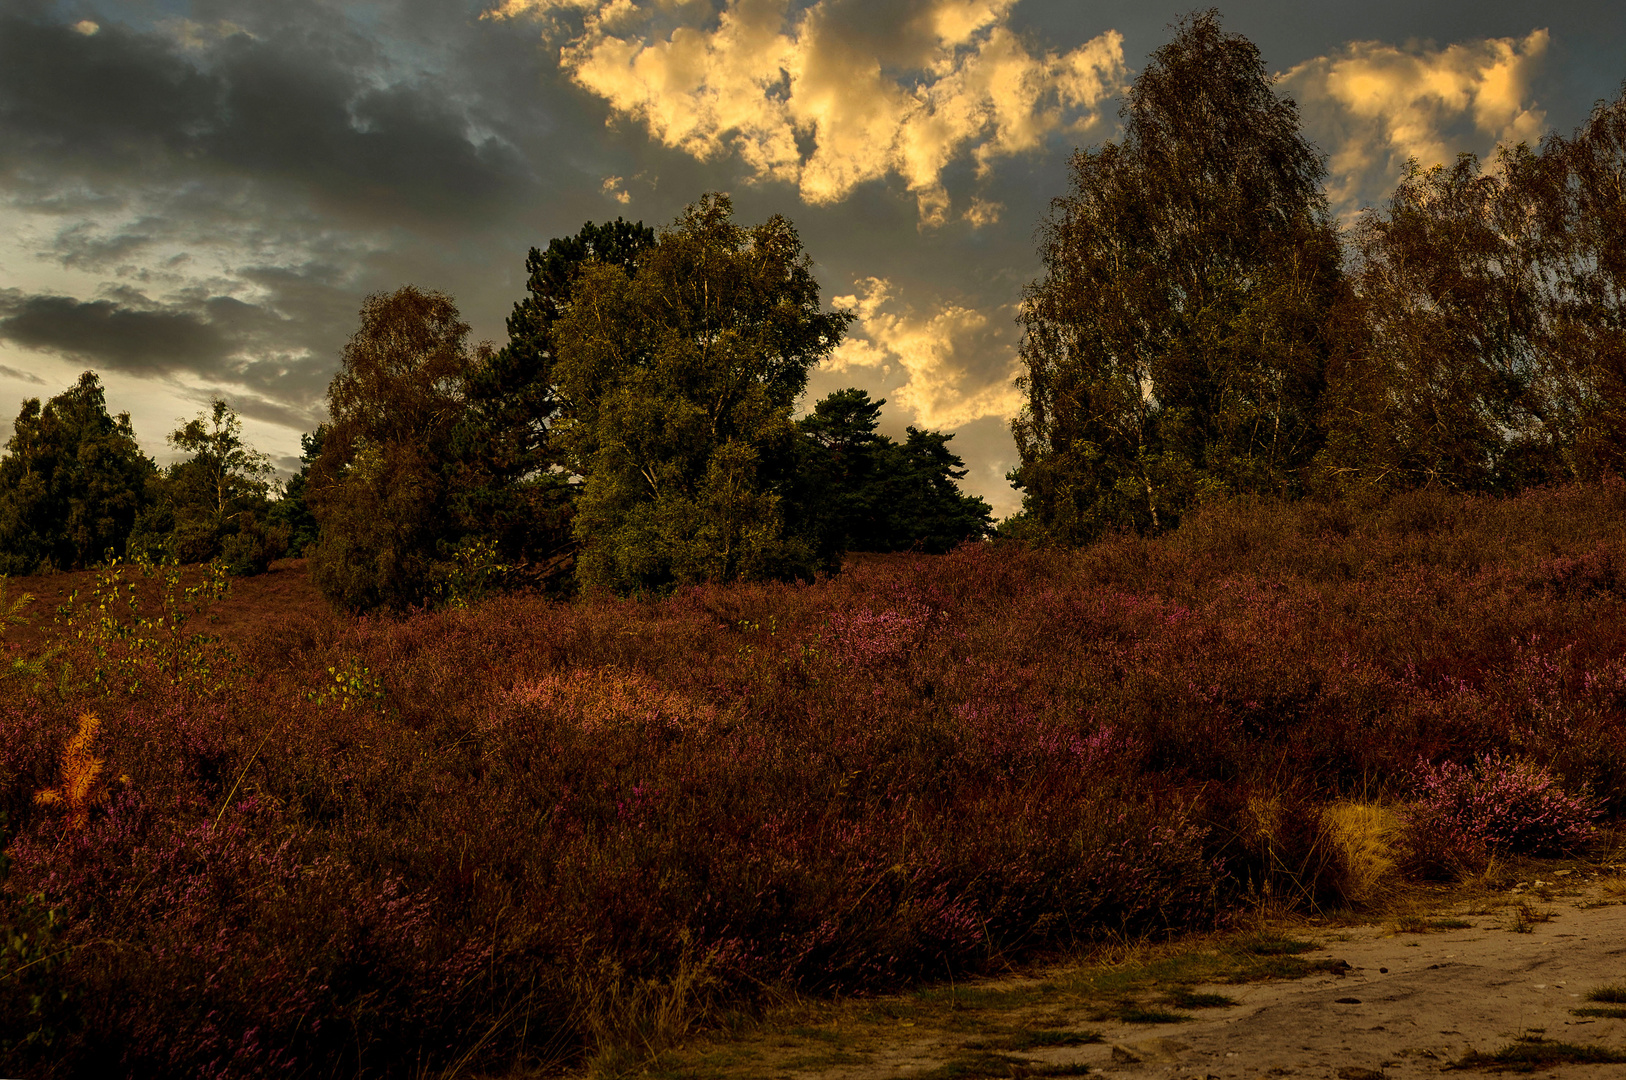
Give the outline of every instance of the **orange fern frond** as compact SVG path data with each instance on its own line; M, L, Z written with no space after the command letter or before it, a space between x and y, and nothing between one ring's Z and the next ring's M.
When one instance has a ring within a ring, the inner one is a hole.
M81 715L77 732L65 745L61 757L61 787L44 789L36 794L34 801L40 805L65 805L69 810L71 828L82 828L88 821L91 808L105 800L107 791L101 781L105 760L93 754L92 745L101 723L93 713Z

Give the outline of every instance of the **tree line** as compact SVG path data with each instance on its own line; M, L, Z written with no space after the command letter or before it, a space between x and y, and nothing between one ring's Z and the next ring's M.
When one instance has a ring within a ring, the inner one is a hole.
M1013 425L1021 462L1010 477L1023 493L1023 510L1006 532L1077 544L1114 530L1165 530L1205 500L1251 495L1371 498L1418 486L1491 494L1621 472L1626 440L1626 96L1599 105L1577 133L1500 150L1491 169L1464 153L1452 164L1423 169L1414 161L1383 209L1368 209L1345 231L1328 213L1325 161L1302 134L1295 103L1276 92L1253 43L1222 30L1216 10L1190 15L1136 80L1122 107L1123 137L1072 157L1070 186L1040 230L1045 275L1027 289L1021 315L1024 406Z
M320 536L309 550L314 578L334 603L357 609L431 603L479 593L498 578L646 596L705 581L807 579L836 568L846 551L943 550L991 532L991 509L956 486L966 472L945 434L910 428L902 444L877 433L880 402L855 387L830 395L799 420L793 416L812 367L835 350L853 316L823 309L809 259L791 223L778 215L755 227L737 224L727 196L705 196L662 231L622 220L594 225L528 253L527 295L513 307L505 345L472 344L451 297L410 287L368 298L328 394L329 418L304 484Z
M836 569L847 551L945 550L991 532L991 509L956 486L966 473L946 434L909 428L903 443L878 433L881 402L854 387L830 395L797 420L793 412L812 367L837 347L852 315L823 309L808 259L790 222L777 216L754 228L736 224L728 198L711 194L660 233L637 222L590 223L527 257L527 296L513 307L506 344L473 343L452 297L412 286L367 297L327 395L328 420L303 438L302 468L276 494L267 458L243 444L239 417L221 400L168 437L188 457L162 470L139 450L127 413L111 417L95 373L47 402L25 401L0 468L0 574L81 568L111 556L192 562L222 557L234 573L258 573L282 553L306 554L315 580L332 602L349 610L396 609L471 599L504 583L653 595L702 581L812 577Z
M854 316L823 308L809 258L789 220L739 225L728 197L712 194L660 231L618 218L529 250L526 295L512 309L503 346L474 342L451 297L411 286L367 297L327 395L329 420L305 438L302 468L274 500L265 459L243 445L235 415L222 402L169 436L190 457L161 471L137 450L127 415L110 417L94 374L45 405L26 401L0 469L0 573L89 565L109 552L225 560L249 573L284 551L307 552L315 579L333 603L356 611L459 601L506 582L652 596L705 580L812 579L851 551L942 550L992 532L988 505L957 488L966 471L945 434L910 428L902 443L877 433L880 402L855 387L832 394L796 418L810 370L836 349ZM1325 160L1302 134L1296 104L1276 91L1256 47L1207 10L1187 17L1132 85L1122 109L1123 138L1073 155L1069 188L1040 229L1044 275L1027 288L1020 314L1023 407L1013 423L1023 510L1000 526L1000 535L1076 545L1117 530L1166 531L1202 502L1241 496L1378 498L1416 486L1491 493L1619 473L1626 460L1626 95L1598 106L1578 132L1500 151L1491 169L1469 154L1429 170L1413 164L1386 204L1342 229L1328 210Z
M223 401L215 400L204 414L185 422L168 436L168 443L188 456L163 469L139 449L128 413L110 416L98 376L86 371L73 386L45 402L25 400L0 465L0 576L85 568L111 557L197 562L220 558L232 574L259 573L291 547L310 539L310 522L299 515L298 501L272 500L270 460L244 443L240 419Z

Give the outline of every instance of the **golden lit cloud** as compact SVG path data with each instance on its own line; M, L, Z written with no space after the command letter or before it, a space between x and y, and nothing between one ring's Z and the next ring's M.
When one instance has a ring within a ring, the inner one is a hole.
M951 200L941 179L947 164L968 154L982 176L996 159L1036 150L1050 133L1082 130L1098 118L1098 107L1121 91L1126 75L1120 34L1109 31L1066 53L1035 51L1005 24L1015 0L886 0L878 17L876 0L820 0L794 16L785 0L724 0L721 8L656 0L504 0L488 17L538 16L557 34L564 14L576 13L578 21L562 38L559 61L575 82L644 125L654 139L704 161L735 153L756 179L792 182L810 205L840 202L862 183L899 176L917 202L922 222L939 225L949 218ZM975 203L964 215L975 224L992 220L993 203ZM852 29L857 24L885 27L874 34Z
M1545 56L1549 40L1547 30L1537 30L1522 39L1496 38L1452 45L1442 49L1403 48L1374 42L1351 43L1340 53L1307 61L1282 76L1285 87L1299 101L1309 132L1330 155L1330 195L1335 206L1350 210L1381 195L1402 172L1408 159L1415 158L1425 167L1453 160L1458 150L1488 151L1495 145L1538 141L1545 127L1545 113L1531 101L1531 83Z
M916 425L932 429L953 429L987 416L1009 417L1021 406L1020 396L1012 383L1016 373L1014 330L1006 309L999 310L1000 321L994 323L984 312L953 304L942 306L935 314L922 316L895 298L889 280L871 277L857 281L857 294L832 298L834 306L854 309L858 319L853 332L840 346L828 365L835 373L866 367L888 375L899 369L907 378L901 387L888 393L889 402L913 413Z
M631 194L622 188L623 178L619 176L608 176L603 179L601 186L601 193L624 205L631 203Z

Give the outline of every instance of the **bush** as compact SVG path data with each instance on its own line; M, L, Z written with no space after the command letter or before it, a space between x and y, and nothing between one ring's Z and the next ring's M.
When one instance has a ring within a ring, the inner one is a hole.
M1499 753L1485 753L1467 767L1447 761L1435 766L1420 761L1414 779L1420 800L1408 816L1414 864L1423 871L1481 866L1492 853L1555 854L1575 849L1595 836L1599 806L1589 795L1567 793L1549 771L1529 761L1503 758Z

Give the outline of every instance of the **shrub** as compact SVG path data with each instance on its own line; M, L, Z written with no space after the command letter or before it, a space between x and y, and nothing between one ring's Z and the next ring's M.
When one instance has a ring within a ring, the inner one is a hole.
M1414 862L1423 870L1473 866L1493 853L1552 854L1574 849L1594 836L1600 807L1587 793L1567 793L1551 773L1534 763L1486 752L1467 767L1448 761L1435 766L1420 761L1413 779L1420 799L1408 816Z

